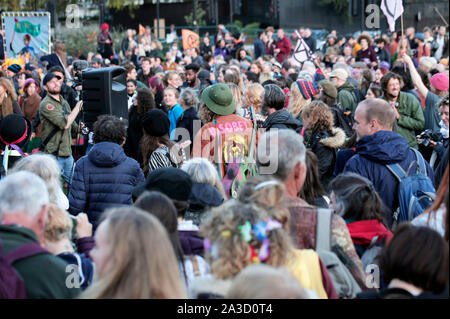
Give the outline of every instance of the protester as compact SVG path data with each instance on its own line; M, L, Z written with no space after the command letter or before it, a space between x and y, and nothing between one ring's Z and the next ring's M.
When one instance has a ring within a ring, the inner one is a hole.
M305 180L304 185L299 194L299 197L314 206L324 208L328 208L330 201L320 181L318 166L318 158L315 153L308 149L307 148L306 155L306 170L307 174Z
M6 78L0 78L0 108L1 106L0 120L10 114L18 114L23 115L22 111L17 101L17 96L14 88L10 80Z
M109 26L106 22L101 25L101 31L98 35L97 39L98 51L102 56L104 58L111 59L112 57L115 53L114 49L113 42L111 35L109 32Z
M152 109L143 116L142 123L144 134L140 143L143 159L143 171L146 176L150 172L162 167L177 167L181 166L184 158L185 157L183 149L176 146L175 143L170 140L169 135L170 122L166 113L158 109Z
M405 170L415 170L417 165L416 153L410 148L406 139L397 133L393 131L396 121L395 111L387 102L381 99L369 99L360 103L355 113L355 123L354 127L357 135L356 155L350 158L345 165L344 172L354 172L370 180L383 202L392 212L396 211L398 205L397 190L399 182L384 164L394 164L398 163ZM425 162L428 177L433 181L433 171L427 162ZM389 215L386 220L389 230L392 226L394 221L393 215Z
M176 130L173 131L172 136L173 140L178 142L183 141L190 141L190 146L188 150L192 149L193 142L195 135L200 128L200 120L197 114L196 108L199 102L195 90L188 88L184 88L181 92L179 100L179 103L183 110L183 112L176 122ZM191 154L190 150L188 153Z
M350 111L353 115L356 109L357 103L356 97L354 93L355 87L349 83L348 79L349 77L347 71L343 69L337 68L332 72L328 74L329 79L335 86L338 92L337 100L340 105L345 111Z
M50 203L47 188L44 181L32 172L23 172L13 173L0 181L0 217L1 221L0 228L0 240L2 244L2 253L8 254L12 253L16 255L9 255L11 265L15 272L9 273L11 282L6 288L9 298L52 299L62 298L67 299L77 297L80 291L77 287L68 288L66 284L66 263L62 260L43 249L41 245L44 241L45 222ZM23 256L17 256L18 249L23 249L28 246L28 253ZM22 280L24 285L20 286L16 280ZM21 276L15 280L12 274ZM13 263L15 259L21 261ZM2 267L2 271L7 270Z
M94 124L94 135L93 137L94 145L90 152L76 163L72 187L70 188L69 199L70 206L69 211L72 215L77 215L82 212L86 213L95 230L98 227L101 215L105 209L120 206L132 205L132 189L144 181L144 176L137 162L133 159L126 156L122 147L125 143L126 135L125 123L117 117L109 115L101 115Z
M157 218L137 208L130 207L112 209L105 212L99 228L95 236L96 245L91 254L96 267L97 276L89 288L82 294L80 298L97 299L161 299L186 298L181 275L177 264L175 255L166 231Z
M378 292L365 292L360 294L357 298L364 299L425 299L448 298L448 290L444 294L444 290L448 284L449 270L449 258L448 243L436 232L426 227L417 227L409 224L405 224L398 227L395 232L393 238L390 242L380 253L380 267L384 277L388 285L387 289Z

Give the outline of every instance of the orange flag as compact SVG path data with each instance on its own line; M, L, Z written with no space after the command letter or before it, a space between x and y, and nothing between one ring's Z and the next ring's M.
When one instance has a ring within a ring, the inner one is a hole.
M182 35L183 49L186 50L192 48L199 48L200 42L199 35L196 33L190 30L186 29L182 29Z
M145 32L145 30L144 25L143 27L140 23L139 25L139 36L143 35Z

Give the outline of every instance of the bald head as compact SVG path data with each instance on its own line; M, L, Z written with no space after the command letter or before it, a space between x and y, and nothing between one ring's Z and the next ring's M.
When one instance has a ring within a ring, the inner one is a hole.
M381 130L385 130L392 131L396 122L396 118L395 113L393 109L389 103L382 99L375 98L377 99L367 99L362 102L358 105L358 109L360 109L365 112L366 121L370 122L375 119L379 124Z

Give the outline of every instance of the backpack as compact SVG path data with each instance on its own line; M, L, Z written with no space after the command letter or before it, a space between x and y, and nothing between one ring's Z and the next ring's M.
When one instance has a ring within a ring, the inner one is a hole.
M334 245L338 247L331 247L331 219L334 211L327 209L318 209L317 214L316 246L316 251L322 261L326 266L337 294L342 299L352 299L356 297L356 295L362 291L359 285L351 273L338 256L336 252L341 255L346 255L343 251L339 253L341 247Z
M23 259L40 254L47 253L49 252L42 248L39 244L31 242L18 247L11 252L5 255L4 250L3 243L0 239L0 299L23 299L27 298L25 285L22 279L13 266L14 262Z
M361 257L361 261L363 264L363 269L365 270L367 266L371 264L375 264L378 265L378 263L376 259L384 245L384 240L379 244L377 244L379 238L380 237L377 236L373 237L370 244L366 249L362 255Z
M427 175L427 172L424 160L419 151L412 149L416 155L417 163L417 168L415 173L411 174L405 172L399 164L393 164L385 165L388 169L396 178L399 182L398 189L399 206L394 213L394 227L399 224L406 221L410 221L422 213L432 205L436 197L436 192L433 183ZM415 162L411 162L410 169L411 165Z
M256 134L257 126L255 117L253 115L253 108L250 106L253 122L253 127L251 139L248 149L247 156L245 154L246 145L245 138L238 134L234 134L227 137L223 144L221 142L221 135L218 129L216 127L217 133L217 141L218 159L217 158L219 178L221 178L223 187L227 198L237 198L239 189L245 184L248 177L257 175L257 171L256 164L254 160L254 156L256 140ZM214 125L216 126L216 121L214 121Z
M354 119L350 111L344 111L339 105L335 105L330 107L331 110L333 114L334 120L334 126L337 127L341 128L345 133L348 138L352 136L354 133L353 127L354 121Z

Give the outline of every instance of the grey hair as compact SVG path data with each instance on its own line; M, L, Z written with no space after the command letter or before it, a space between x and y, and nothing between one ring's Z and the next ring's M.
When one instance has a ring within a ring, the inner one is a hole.
M54 156L47 154L33 154L33 155L26 157L21 158L20 160L16 162L14 166L10 171L12 173L23 171L28 171L35 174L44 180L46 184L50 199L53 202L58 203L60 195L62 191L61 186L61 172L60 167Z
M225 197L225 193L217 171L213 164L207 159L198 157L197 158L193 158L183 163L181 169L190 175L191 179L193 183L200 183L209 184L213 186Z
M333 65L333 71L337 69L342 69L346 71L348 75L348 77L351 77L352 75L351 67L345 63L342 62L338 62Z
M186 107L196 106L199 102L199 99L198 99L196 91L190 88L185 88L181 91L179 101L183 100Z
M41 210L43 205L49 205L49 196L46 185L42 178L31 172L21 171L9 175L0 182L0 219L2 218L4 213L13 213L24 212L34 218Z
M302 71L304 71L310 73L311 75L315 74L316 70L316 68L313 62L309 61L305 61L302 67Z
M285 181L291 174L296 164L300 162L305 166L306 149L303 142L303 137L291 129L271 129L271 130L263 134L258 144L257 151L257 165L261 175L268 174L272 174L281 181Z
M301 71L298 76L297 79L298 80L303 80L313 82L313 76L310 72L306 71Z

